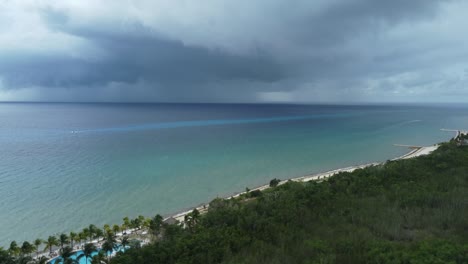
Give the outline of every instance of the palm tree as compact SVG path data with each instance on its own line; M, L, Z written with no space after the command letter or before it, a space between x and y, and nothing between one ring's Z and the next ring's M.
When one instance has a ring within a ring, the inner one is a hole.
M149 230L151 222L152 219L150 218L145 218L144 222L143 223L143 227L145 230Z
M104 231L102 229L96 228L95 233L94 239L95 237L97 240L98 243L101 236L102 238L104 235Z
M81 245L81 242L82 240L86 242L87 237L87 233L81 232L77 235L79 236L79 241Z
M71 258L74 254L73 250L70 246L66 246L61 249L61 262L64 264L79 264L78 260L77 259L73 259Z
M89 228L84 228L82 231L82 232L85 236L85 242L88 237L90 238L90 240L89 242L91 242L92 234L90 232Z
M139 225L139 229L140 229L145 226L146 218L144 216L140 215L139 215L137 219L138 219Z
M110 256L112 253L112 252L114 249L111 243L110 243L106 241L102 245L102 250L107 256L108 261L110 260Z
M10 244L10 246L8 250L10 254L10 255L15 256L17 256L20 252L21 251L19 247L18 246L16 241L12 241Z
M111 231L110 225L109 224L105 224L103 227L103 230L107 233L110 229Z
M58 246L59 244L59 243L56 237L54 236L49 236L47 240L48 241L45 241L46 248L45 246L44 250L49 249L49 252L52 253L53 246Z
M128 217L124 217L123 220L124 224L123 222L122 228L124 231L125 233L126 231L126 230L129 226L130 228L130 221Z
M71 246L73 249L74 247L74 242L76 242L77 234L74 232L70 232L69 235Z
M194 210L186 215L185 214L184 220L191 233L194 229L196 225L199 221L200 215L199 211L196 209L194 209Z
M77 233L75 237L75 245L76 243L77 245L76 241L77 243L78 241L78 245L81 245L81 241L82 239L79 233Z
M138 217L134 219L131 219L130 222L130 227L135 230L136 233L138 233L138 229L139 231L142 223L140 218Z
M93 224L90 224L88 228L89 228L89 232L90 240L92 239L90 238L95 238L96 233L98 228Z
M124 248L125 249L129 244L130 243L129 238L128 236L124 236L121 238L121 242L122 248Z
M88 244L85 244L83 251L77 258L77 260L79 260L84 257L85 257L86 260L85 263L88 263L88 258L90 258L92 254L96 251L97 251L97 249L95 245L91 243L86 243Z
M130 223L133 229L134 228L140 230L145 221L145 217L141 215L140 215L136 218L131 220Z
M120 229L119 225L114 224L112 228L112 230L114 233L115 234L116 234L120 232Z
M22 245L20 250L21 250L22 255L29 255L29 257L31 253L34 252L34 246L30 243L28 241L24 241Z
M63 251L64 245L69 243L69 237L65 234L63 233L59 236L60 246Z
M151 219L149 227L151 231L151 233L157 237L161 232L161 231L163 224L163 218L161 215L157 214L153 219Z
M40 245L44 242L43 240L38 238L38 240L37 238L34 242L34 244L36 251L36 256L40 255L39 254L40 249L39 251L39 249Z
M34 263L37 264L47 264L47 263L49 259L47 257L43 256L42 256L38 259L36 259Z
M109 263L104 252L105 251L100 250L97 255L93 256L91 259L90 263L92 264L96 264Z
M111 253L115 250L116 251L118 250L118 246L115 235L112 232L106 235L108 236L105 237L105 241L102 245L102 250L107 254L109 262Z

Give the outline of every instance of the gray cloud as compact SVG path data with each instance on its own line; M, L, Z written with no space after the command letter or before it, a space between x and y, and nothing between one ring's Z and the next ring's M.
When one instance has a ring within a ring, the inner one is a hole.
M143 1L125 4L118 1L101 3L90 2L82 4L64 1L46 5L38 4L27 6L10 2L3 3L5 10L16 11L15 16L0 22L10 23L11 27L0 28L6 34L0 40L0 100L109 101L215 101L223 102L288 101L306 102L323 101L403 101L439 100L450 101L468 97L466 72L468 52L468 38L461 33L468 5L459 1L378 1L364 0L342 1L300 1L292 2L274 0L253 2L239 1L235 4L225 1L207 2L205 6L163 1Z

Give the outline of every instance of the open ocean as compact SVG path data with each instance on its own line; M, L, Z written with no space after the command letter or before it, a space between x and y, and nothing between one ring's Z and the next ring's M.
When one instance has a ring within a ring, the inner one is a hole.
M0 245L7 245L12 239L21 242L62 232L77 231L92 223L97 225L121 223L123 217L153 216L157 213L165 215L183 210L215 198L225 196L267 183L273 178L285 179L347 166L391 159L410 151L392 144L429 145L449 139L455 133L441 132L441 128L468 129L468 106L346 106L223 104L75 104L45 103L0 103Z

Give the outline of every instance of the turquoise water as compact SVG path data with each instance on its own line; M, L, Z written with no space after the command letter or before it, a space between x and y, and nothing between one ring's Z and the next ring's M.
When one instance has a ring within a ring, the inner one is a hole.
M79 264L90 264L91 260L89 257L87 261L85 257L83 257L79 260ZM78 252L74 254L71 258L72 259L77 259L78 256L84 252L82 251L78 251ZM55 264L57 259L55 259L51 261L48 263ZM97 255L98 253L97 251L93 253L92 252L91 257Z
M0 244L5 246L12 240L23 241L58 233L79 230L92 223L98 225L121 223L123 217L152 216L158 213L167 215L209 201L218 196L225 196L266 183L273 178L285 179L342 167L376 161L382 161L404 154L408 149L392 146L396 144L428 145L449 139L453 134L440 131L441 127L468 129L468 106L332 106L179 104L47 104L3 103L0 107Z
M80 258L79 260L79 264L91 264L91 258L99 253L98 252L98 251L92 253L90 258L86 259L85 257ZM78 255L79 256L84 252L82 251L76 251L71 257L71 259L78 259ZM60 258L56 258L49 262L50 264L61 263L56 261ZM120 251L126 251L122 248L121 248L117 250ZM109 250L108 255L113 253L117 251L110 252Z

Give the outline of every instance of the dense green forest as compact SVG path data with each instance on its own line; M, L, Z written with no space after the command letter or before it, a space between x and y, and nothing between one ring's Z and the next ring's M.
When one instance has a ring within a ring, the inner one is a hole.
M111 260L112 264L157 263L426 263L468 263L468 147L458 147L452 142L443 145L431 155L408 160L390 161L382 165L359 170L352 173L342 173L325 181L304 183L290 182L261 192L229 200L217 199L211 202L209 212L204 215L194 214L188 217L187 229L176 225L164 225L153 228L158 241L141 248L133 248Z
M51 236L45 241L37 240L33 243L26 242L18 245L13 241L8 250L0 249L0 264L35 263L46 263L47 257L33 261L30 256L39 250L38 244L44 243L46 251L59 246L63 263L77 263L67 257L73 247L73 242L88 241L101 237L109 251L118 243L131 245L129 249L110 259L104 255L102 249L99 255L91 258L90 254L98 249L90 243L84 246L92 263L130 264L161 263L425 263L468 263L468 146L462 146L459 140L444 144L430 155L407 160L389 161L382 165L361 169L351 173L341 173L322 182L288 182L282 185L275 179L270 182L271 188L264 191L252 191L235 199L216 199L210 203L208 213L202 215L196 210L185 217L185 225L164 223L162 217L158 215L152 219L141 217L131 220L125 217L123 227L106 225L103 230L91 225L78 233L63 234L58 237ZM126 236L116 241L115 234L127 228L148 230L154 243L141 247L138 243L131 244Z

